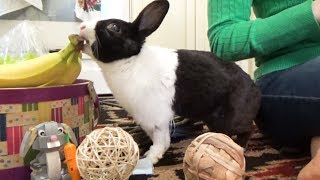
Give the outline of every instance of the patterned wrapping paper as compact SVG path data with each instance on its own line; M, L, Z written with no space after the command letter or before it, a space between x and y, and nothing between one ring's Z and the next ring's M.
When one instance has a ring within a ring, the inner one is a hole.
M23 158L19 156L19 151L22 139L27 130L31 127L46 121L55 121L59 123L64 123L70 126L73 130L79 143L92 131L93 125L95 119L94 114L94 104L89 95L74 97L68 99L64 99L52 101L47 101L24 104L0 104L0 171L5 169L16 168L24 166Z

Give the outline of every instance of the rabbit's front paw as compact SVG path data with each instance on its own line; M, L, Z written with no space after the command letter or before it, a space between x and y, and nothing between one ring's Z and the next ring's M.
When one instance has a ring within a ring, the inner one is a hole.
M162 159L164 151L162 149L152 146L151 146L149 151L148 151L143 155L147 158L151 160L153 164L155 164L161 159Z

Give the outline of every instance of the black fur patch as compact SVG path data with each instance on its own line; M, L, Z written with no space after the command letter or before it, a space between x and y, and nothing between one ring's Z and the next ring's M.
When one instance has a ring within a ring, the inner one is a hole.
M96 41L92 44L91 48L94 55L97 59L103 62L111 62L119 59L128 58L139 53L141 48L145 41L145 38L137 35L136 31L136 27L129 23L121 20L115 19L110 19L108 20L98 21L95 28L96 36ZM113 31L109 25L116 25L119 31Z
M169 7L169 2L165 0L156 0L146 6L140 13L136 19L133 23L126 22L118 19L113 19L98 21L95 28L96 36L96 42L93 42L91 47L93 54L97 60L104 62L111 62L117 60L128 58L132 56L137 55L140 51L145 41L145 38L157 29L160 25L168 11Z
M174 110L178 115L188 117L204 118L205 117L213 111L211 110L218 106L222 103L228 98L227 96L232 89L234 85L228 80L229 78L224 69L219 67L220 66L213 54L208 52L196 51L182 50L178 50L178 66L176 72L177 79L175 83L175 88L176 90L174 104L173 103Z
M246 135L251 133L252 124L260 106L260 92L251 79L239 66L232 62L221 61L209 52L186 50L178 50L178 66L176 71L175 94L174 101L172 107L177 115L199 120L204 120L211 131L224 133L228 135Z

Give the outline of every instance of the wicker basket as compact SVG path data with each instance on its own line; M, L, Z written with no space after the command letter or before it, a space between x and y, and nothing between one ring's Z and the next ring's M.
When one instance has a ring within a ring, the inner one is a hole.
M24 165L24 159L19 156L19 149L24 133L32 126L48 121L62 122L70 126L73 130L77 138L79 143L84 139L85 135L89 134L97 123L99 112L98 99L95 93L92 82L85 80L77 80L74 84L66 86L58 86L38 88L8 88L0 89L0 175L1 179L30 179L30 172L29 167Z

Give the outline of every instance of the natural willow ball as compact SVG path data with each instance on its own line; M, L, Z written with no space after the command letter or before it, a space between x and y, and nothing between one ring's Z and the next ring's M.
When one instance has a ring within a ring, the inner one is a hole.
M245 172L245 159L244 155L243 148L238 145L229 137L223 134L217 133L206 133L199 136L191 142L186 151L183 162L183 169L185 176L185 180L210 180L214 179L223 180L228 180L243 179Z
M85 179L90 179L94 180L103 179L116 179L121 180L128 179L136 165L139 158L139 149L137 143L133 140L132 136L122 129L118 127L106 127L101 129L97 129L90 133L79 146L77 150L77 165L81 176Z

